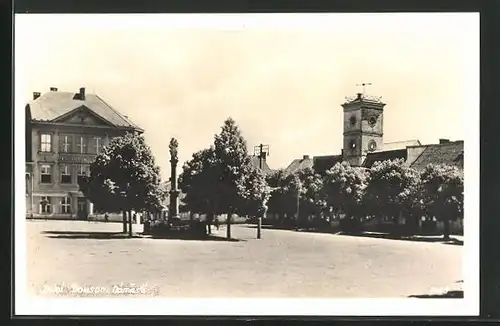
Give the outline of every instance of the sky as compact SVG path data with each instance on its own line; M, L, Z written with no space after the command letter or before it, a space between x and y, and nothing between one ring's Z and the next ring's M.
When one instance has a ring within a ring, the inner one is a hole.
M46 15L24 14L15 16L15 58L16 104L31 101L33 92L47 92L50 87L77 92L80 87L86 87L88 93L95 93L142 128L165 180L170 174L168 144L171 137L178 138L180 165L191 158L192 153L210 146L226 118L232 117L239 126L251 152L260 143L270 145L268 164L272 169L285 168L293 159L308 156L340 154L342 146L343 104L346 96L353 96L362 89L356 85L365 82L372 83L365 91L371 95L381 96L386 105L384 112L384 142L418 139L424 144L437 143L440 138L463 141L466 136L466 125L477 121L465 121L466 110L479 110L479 14L416 14L352 14L178 15ZM23 111L19 110L16 117L22 118Z

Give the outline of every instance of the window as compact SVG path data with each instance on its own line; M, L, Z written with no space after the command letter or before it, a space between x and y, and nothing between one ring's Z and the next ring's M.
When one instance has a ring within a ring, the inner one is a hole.
M41 183L51 183L52 181L51 177L52 175L51 169L51 165L41 165Z
M78 179L78 184L83 179L81 178L88 175L88 166L86 165L80 165L78 169L77 177Z
M92 153L99 154L102 149L102 138L100 137L93 137L90 146L90 152Z
M72 141L71 136L65 135L64 136L60 136L61 144L61 151L67 153L68 153L72 151L71 146Z
M51 204L51 198L49 197L41 197L40 206L40 213L45 214L51 213L52 209Z
M99 137L95 137L94 139L96 151L97 154L99 154L101 150L102 146L102 139Z
M51 135L49 134L41 134L41 151L44 152L50 152L52 151L51 144Z
M71 212L71 198L69 197L63 197L61 200L61 213L66 214L70 214Z
M86 145L85 138L83 136L79 136L80 137L77 137L77 146L79 154L80 153L86 153Z
M70 167L67 165L62 165L61 164L60 169L61 181L60 179L61 184L72 184L71 175Z

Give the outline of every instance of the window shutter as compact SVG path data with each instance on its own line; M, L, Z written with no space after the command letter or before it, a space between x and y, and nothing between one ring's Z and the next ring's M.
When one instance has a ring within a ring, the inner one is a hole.
M64 152L64 143L65 135L59 135L59 150L60 152Z

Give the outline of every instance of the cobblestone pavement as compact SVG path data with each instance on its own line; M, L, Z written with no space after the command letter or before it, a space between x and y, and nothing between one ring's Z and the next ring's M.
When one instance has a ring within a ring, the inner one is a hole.
M256 239L256 229L243 226L233 226L232 236L243 241L233 242L209 240L203 241L141 238L126 239L115 233L121 232L121 223L107 223L67 221L27 221L27 252L29 287L32 293L53 294L60 291L65 295L94 295L95 289L100 289L100 295L158 295L164 297L344 297L371 298L375 297L394 298L437 292L453 286L462 279L462 246L433 243L403 241L279 230L263 230L261 240ZM226 231L222 227L217 233L224 237ZM134 226L136 231L142 231L140 226Z

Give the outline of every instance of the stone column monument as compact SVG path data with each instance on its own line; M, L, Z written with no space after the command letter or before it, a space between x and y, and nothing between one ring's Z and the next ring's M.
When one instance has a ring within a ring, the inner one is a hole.
M169 219L179 217L178 202L179 191L177 188L177 175L176 170L178 162L178 141L173 137L170 141L169 147L171 159L170 158L171 166L171 173L170 182L171 184L169 210Z

